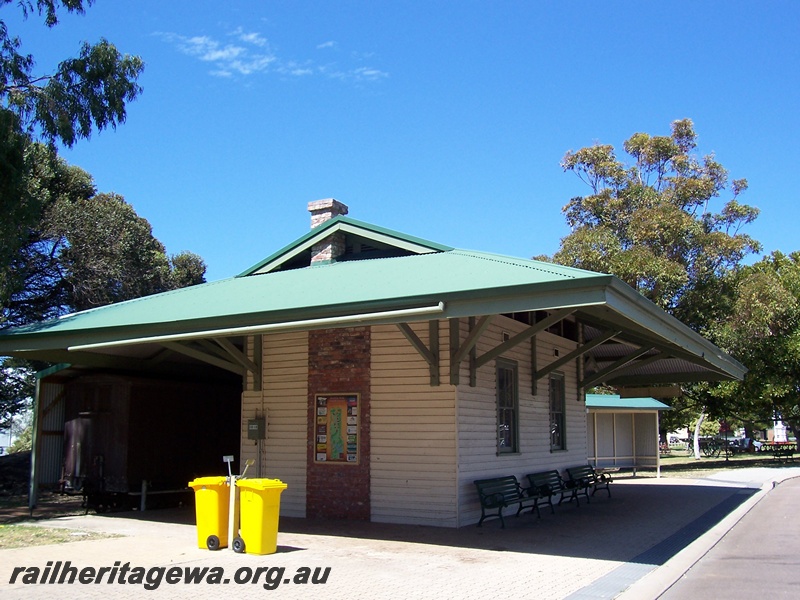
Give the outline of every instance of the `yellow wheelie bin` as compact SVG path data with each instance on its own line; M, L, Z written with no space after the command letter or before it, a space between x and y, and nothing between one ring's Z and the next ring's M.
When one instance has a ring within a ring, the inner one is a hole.
M235 552L261 555L275 553L277 549L277 538L280 507L280 495L287 488L286 484L277 479L240 479L235 482L239 490L240 522L240 535L233 539L233 548Z
M187 484L195 490L195 497L198 547L202 549L217 550L228 546L229 525L230 487L228 479L224 476L199 477Z

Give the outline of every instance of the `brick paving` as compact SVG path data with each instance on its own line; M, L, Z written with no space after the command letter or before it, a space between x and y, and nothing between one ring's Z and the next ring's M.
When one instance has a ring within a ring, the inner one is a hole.
M180 598L259 597L347 599L483 599L498 595L521 598L554 599L612 598L616 597L655 598L676 580L756 502L771 490L773 481L800 476L800 466L780 469L745 469L701 479L621 479L612 484L612 498L599 491L588 506L561 505L553 515L543 509L541 520L530 514L508 518L505 531L497 521L486 521L482 527L451 529L355 522L281 518L277 554L263 556L236 554L226 549L214 553L197 548L192 511L170 510L78 516L36 521L41 525L117 533L124 537L0 551L0 597L7 598L50 598L54 595L94 598L176 597ZM115 562L141 568L161 567L222 568L229 584L161 584L156 590L145 590L143 585L113 583L60 585L8 583L14 567L46 567L48 562L69 561L76 567L113 567ZM266 576L292 577L305 567L321 576L331 567L325 584L280 583L274 590L265 589ZM254 573L262 568L258 583L236 585L232 579Z

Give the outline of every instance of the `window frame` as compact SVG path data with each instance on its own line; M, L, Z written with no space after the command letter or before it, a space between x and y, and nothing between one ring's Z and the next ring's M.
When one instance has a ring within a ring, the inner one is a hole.
M495 430L496 440L496 451L497 455L519 454L519 378L518 365L515 361L499 360L496 363L496 426ZM501 371L509 372L511 376L510 385L502 386ZM508 436L501 437L501 429L504 425L508 427ZM505 396L506 390L510 392L510 399ZM506 437L510 438L510 444L506 445ZM509 418L511 422L507 425Z
M550 443L550 452L567 451L566 420L566 386L564 373L556 372L550 374L548 380L549 387L548 394L548 407ZM560 398L555 398L554 393L560 391ZM556 440L556 431L559 431L559 438ZM554 410L554 408L560 408L560 410ZM560 403L560 407L555 405Z

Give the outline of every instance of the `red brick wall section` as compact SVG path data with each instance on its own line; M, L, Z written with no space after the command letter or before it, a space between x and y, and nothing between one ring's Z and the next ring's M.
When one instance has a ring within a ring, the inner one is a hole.
M370 521L370 327L353 327L348 328L313 331L309 333L307 490L306 511L309 518L345 519ZM326 393L360 393L359 464L314 463L314 451L315 395Z

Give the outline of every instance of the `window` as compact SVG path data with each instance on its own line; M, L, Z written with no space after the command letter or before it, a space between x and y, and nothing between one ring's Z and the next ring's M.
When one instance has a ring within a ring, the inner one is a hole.
M550 410L550 442L551 450L562 450L566 449L565 419L565 387L564 376L560 374L551 374L549 380Z
M518 453L518 398L517 367L515 363L497 362L497 421L498 425L497 440L497 453Z

